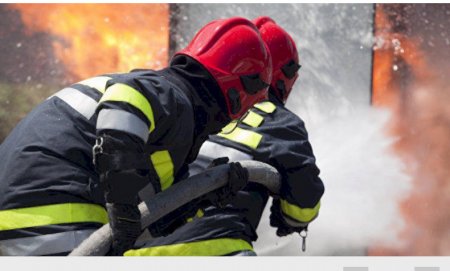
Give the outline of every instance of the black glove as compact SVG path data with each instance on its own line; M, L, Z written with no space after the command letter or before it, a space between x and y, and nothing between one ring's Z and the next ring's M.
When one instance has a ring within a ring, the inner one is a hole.
M281 237L289 235L295 232L299 233L303 231L303 230L307 230L308 223L303 223L296 221L289 221L289 218L283 215L281 210L280 201L279 199L273 199L272 205L270 211L271 209L270 220L270 225L275 228L277 228L276 234Z
M239 162L233 162L229 163L230 168L228 176L229 180L227 185L211 192L204 196L204 199L209 202L213 205L220 208L224 207L228 204L232 202L238 191L239 191L245 187L248 181L249 174L246 168L243 168ZM215 160L223 159L224 158L219 158ZM222 162L226 160L224 160L218 160Z
M204 208L209 207L211 204L222 207L231 202L234 195L246 185L248 178L248 171L238 163L230 163L229 175L230 181L228 185L222 188L217 189L198 199L195 199L173 211L150 225L148 229L152 236L155 237L167 236L180 227L187 223L187 219L195 216L198 210ZM213 160L207 168L211 168L223 164L227 164L229 158L225 157L221 157Z
M112 244L112 248L109 255L116 256L122 256L125 251L132 248L136 240L140 235L142 231L141 228L141 217L140 212L137 206L129 204L107 203L106 206L108 213L109 221L112 233L113 239Z

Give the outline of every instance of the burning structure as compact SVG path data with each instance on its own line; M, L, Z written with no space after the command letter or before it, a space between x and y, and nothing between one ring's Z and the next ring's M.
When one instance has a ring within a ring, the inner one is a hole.
M375 35L377 42L374 53L373 105L390 108L393 113L387 132L396 139L394 146L396 152L406 162L408 174L413 177L413 191L400 205L407 227L400 233L401 239L405 241L404 245L397 249L375 248L370 253L376 255L450 255L450 214L445 211L450 204L450 170L447 166L450 162L450 108L447 104L450 98L447 75L450 71L449 33L450 19L450 7L446 5L379 5L376 10Z
M163 67L167 64L168 54L167 50L169 39L168 35L169 11L168 5L122 4L111 5L105 4L13 4L8 8L19 11L24 27L25 32L29 35L33 33L45 33L52 37L51 43L56 59L61 61L69 76L75 80L107 72L127 71L133 68L144 67L158 69Z
M62 87L87 77L110 72L128 71L134 68L162 68L167 64L169 41L169 4L0 4L0 48L7 53L2 56L2 67L0 67L0 82L3 86L0 92L0 114L4 130L0 131L1 141L20 119L35 105Z

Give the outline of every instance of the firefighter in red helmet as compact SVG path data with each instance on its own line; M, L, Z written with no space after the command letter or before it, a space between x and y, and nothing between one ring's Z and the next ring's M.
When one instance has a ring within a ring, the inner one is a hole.
M323 183L319 176L319 172L304 123L301 119L285 107L285 103L298 76L299 60L297 49L291 36L270 18L263 16L253 21L260 31L262 37L271 52L273 73L268 100L255 105L238 121L233 122L219 134L212 136L202 145L198 158L190 167L190 174L199 173L211 165L215 165L226 155L230 161L255 160L267 163L275 167L282 177L281 193L277 199L273 199L270 220L271 225L277 229L277 236L284 236L296 232L305 234L309 223L318 216L321 197L324 191ZM257 239L256 230L269 197L268 191L259 184L249 183L244 189L229 199L229 203L223 209L207 203L183 226L171 233L181 222L177 222L178 212L170 214L150 227L150 231L153 235L162 236L146 243L144 247L127 251L124 255L186 255L199 256L240 255L256 255L251 244Z
M267 48L254 24L243 18L236 17L214 21L203 27L185 49L175 54L168 68L160 70L137 70L122 74L107 74L81 81L61 90L39 105L20 122L0 146L0 156L4 158L0 163L0 255L65 255L71 251L97 228L110 221L114 240L111 254L120 255L133 244L141 231L138 192L148 184L156 192L166 189L185 175L188 163L194 161L200 147L210 134L217 133L230 121L239 117L255 103L265 99L271 78L271 59ZM248 174L238 163L230 165L230 176L246 179Z

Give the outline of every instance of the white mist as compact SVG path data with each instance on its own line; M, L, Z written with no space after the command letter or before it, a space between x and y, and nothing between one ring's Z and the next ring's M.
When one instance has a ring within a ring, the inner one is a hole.
M366 255L368 247L377 244L388 244L394 246L399 242L397 235L403 226L403 222L397 205L407 194L410 187L410 179L403 171L403 164L392 152L390 148L394 139L387 136L384 131L389 116L388 112L370 108L361 108L355 110L350 114L336 118L330 118L317 125L307 126L310 138L321 172L320 176L325 184L325 191L319 216L310 226L307 241L307 249L305 254L301 250L301 239L298 234L281 238L277 237L274 229L269 226L267 208L258 230L259 238L255 245L255 251L260 255Z

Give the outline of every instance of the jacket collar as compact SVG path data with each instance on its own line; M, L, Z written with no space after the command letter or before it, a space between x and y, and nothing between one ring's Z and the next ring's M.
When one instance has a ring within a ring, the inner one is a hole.
M199 137L206 140L210 134L215 134L221 131L221 129L231 121L227 114L225 101L219 88L216 82L206 69L200 63L189 57L181 55L175 57L168 68L161 70L162 75L164 75L172 82L182 89L193 105L195 124L195 137Z

